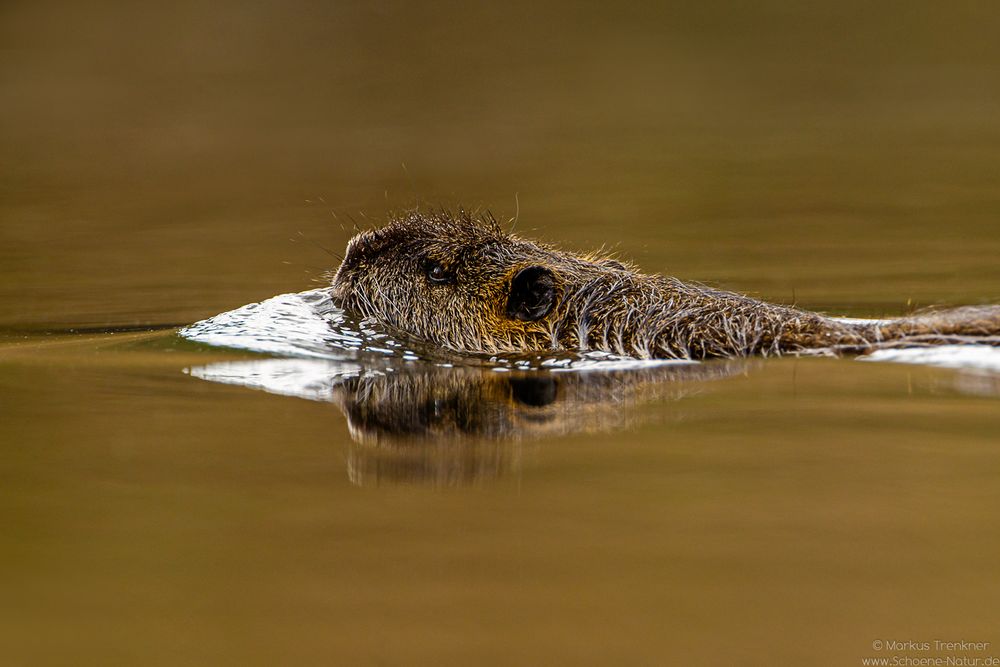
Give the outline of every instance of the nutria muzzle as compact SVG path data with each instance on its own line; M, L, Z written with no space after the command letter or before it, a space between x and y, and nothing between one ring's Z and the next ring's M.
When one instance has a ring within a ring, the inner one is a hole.
M628 264L599 254L576 254L504 233L493 218L443 212L409 213L376 230L364 231L349 242L344 260L333 281L334 294L349 309L407 335L461 352L536 352L548 350L599 350L637 358L694 359L808 353L859 353L890 345L960 342L997 343L1000 332L1000 306L968 307L879 322L848 322L664 276L644 274Z

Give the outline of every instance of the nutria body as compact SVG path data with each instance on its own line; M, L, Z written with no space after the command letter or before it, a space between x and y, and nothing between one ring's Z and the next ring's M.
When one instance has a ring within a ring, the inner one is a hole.
M598 254L580 255L506 234L492 218L443 212L411 213L398 217L382 228L362 232L349 242L346 255L333 281L334 294L349 309L406 334L456 351L489 353L558 350L599 350L637 358L686 359L810 353L861 353L883 345L961 342L997 342L1000 331L1000 306L965 307L888 321L851 323L664 276L643 274L632 266Z

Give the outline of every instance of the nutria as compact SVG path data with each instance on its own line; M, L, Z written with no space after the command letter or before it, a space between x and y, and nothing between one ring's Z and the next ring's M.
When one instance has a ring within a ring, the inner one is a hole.
M849 322L664 276L644 274L631 265L600 254L575 254L505 233L492 216L442 211L409 213L396 217L383 227L362 232L349 241L346 255L333 280L333 293L345 307L403 333L456 351L486 353L555 350L598 350L637 358L686 359L813 353L861 353L889 345L970 342L1000 343L1000 306L965 307L876 322Z

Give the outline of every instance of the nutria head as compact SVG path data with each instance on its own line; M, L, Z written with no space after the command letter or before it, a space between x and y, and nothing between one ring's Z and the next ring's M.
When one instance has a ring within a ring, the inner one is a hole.
M383 227L359 233L348 244L345 257L333 280L334 294L348 308L401 332L454 350L481 352L540 350L559 346L554 331L559 330L565 300L578 286L605 274L624 272L623 264L594 256L579 256L506 234L492 217L443 212L411 213L396 218Z

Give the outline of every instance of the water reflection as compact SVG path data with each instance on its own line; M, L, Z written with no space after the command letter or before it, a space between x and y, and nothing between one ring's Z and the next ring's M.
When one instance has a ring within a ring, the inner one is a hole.
M965 371L957 374L954 378L951 388L963 395L985 397L989 398L1000 397L1000 374L983 371Z
M188 369L190 375L206 380L249 387L273 393L335 403L344 414L352 440L348 460L349 479L360 485L411 482L442 486L473 483L493 479L520 466L521 441L581 433L612 432L633 427L650 418L667 419L679 415L674 409L642 409L647 403L675 401L700 391L704 382L743 373L753 361L726 361L698 364L664 364L626 370L558 372L435 366L424 363L378 368L353 362L304 359L268 359L252 361L219 363Z

